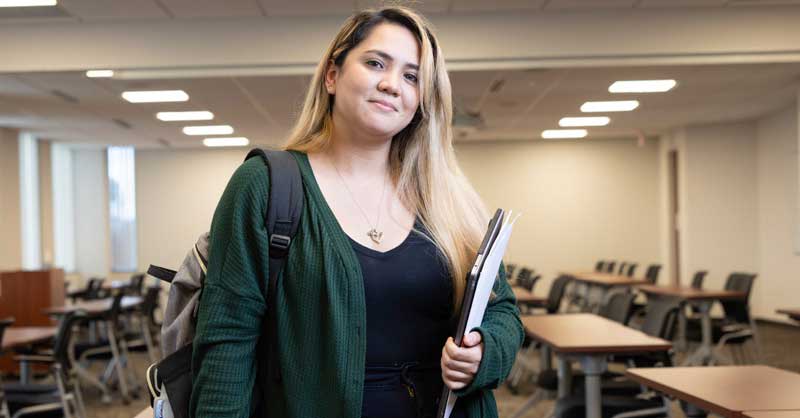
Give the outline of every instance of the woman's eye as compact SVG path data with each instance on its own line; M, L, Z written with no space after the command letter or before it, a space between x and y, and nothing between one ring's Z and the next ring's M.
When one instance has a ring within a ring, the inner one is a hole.
M379 61L375 60L370 60L366 61L366 64L373 67L383 68L383 64Z
M406 79L413 83L417 83L418 81L418 79L416 74L409 74L411 73L405 75L405 77Z

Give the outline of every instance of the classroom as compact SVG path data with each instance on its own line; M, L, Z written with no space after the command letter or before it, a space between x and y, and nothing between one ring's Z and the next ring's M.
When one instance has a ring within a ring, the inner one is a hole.
M800 418L800 138L800 0L134 0L0 0L0 237L0 418L401 417L601 418L662 417Z

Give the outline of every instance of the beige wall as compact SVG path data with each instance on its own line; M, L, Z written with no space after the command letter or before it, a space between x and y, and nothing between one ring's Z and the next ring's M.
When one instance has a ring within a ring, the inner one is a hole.
M684 147L680 152L684 178L681 184L680 198L682 273L684 283L688 283L696 270L709 270L704 285L709 288L721 288L730 272L737 271L759 272L756 254L757 242L757 207L756 132L754 123L699 126L683 129L682 138Z
M497 206L521 212L522 216L516 224L505 261L532 267L543 276L543 283L537 286L537 293L546 294L550 282L559 271L592 269L598 259L622 260L638 263L637 272L642 273L646 264L660 262L659 200L658 141L649 141L640 148L633 139L618 140L545 141L468 144L458 144L457 149L458 157L467 175L492 212Z
M177 268L200 234L208 230L217 203L229 179L249 151L244 148L232 149L208 149L173 151L169 150L136 150L136 196L138 255L140 270L145 270L150 263L170 268Z
M798 154L798 108L794 106L760 120L757 125L758 197L758 249L757 254L759 278L755 287L752 301L755 314L759 316L785 320L784 316L775 314L775 309L800 305L800 256L794 252L793 234L798 221L796 211L798 187L797 178Z
M0 128L0 221L0 237L4 237L0 242L0 270L15 270L21 268L21 246L20 201L19 155L18 146L18 131L9 129Z

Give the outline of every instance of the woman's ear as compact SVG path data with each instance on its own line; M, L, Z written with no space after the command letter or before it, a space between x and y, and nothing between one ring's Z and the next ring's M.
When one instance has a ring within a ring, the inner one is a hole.
M329 60L328 65L325 72L325 83L326 89L329 94L333 95L335 94L336 84L337 78L339 73L339 69L333 60Z

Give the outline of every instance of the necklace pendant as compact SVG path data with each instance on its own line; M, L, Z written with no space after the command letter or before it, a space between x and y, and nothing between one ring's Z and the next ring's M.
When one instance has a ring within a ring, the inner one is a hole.
M372 228L367 234L376 244L380 244L382 237L383 233L378 231L374 228Z

